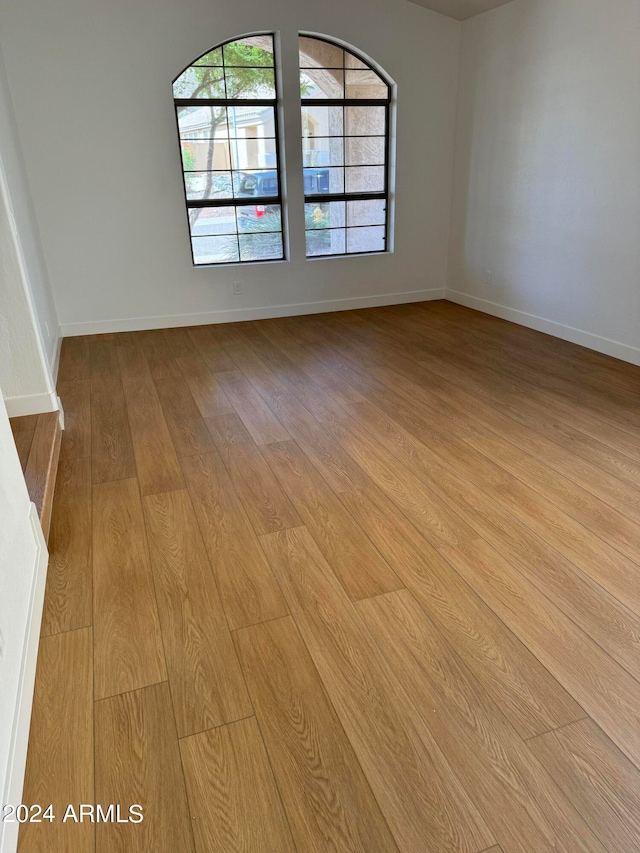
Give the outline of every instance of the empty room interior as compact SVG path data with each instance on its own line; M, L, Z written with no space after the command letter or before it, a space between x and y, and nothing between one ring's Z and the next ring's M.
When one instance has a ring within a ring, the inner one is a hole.
M640 850L640 3L635 0L140 0L136 2L0 0L0 852L17 853L636 853Z

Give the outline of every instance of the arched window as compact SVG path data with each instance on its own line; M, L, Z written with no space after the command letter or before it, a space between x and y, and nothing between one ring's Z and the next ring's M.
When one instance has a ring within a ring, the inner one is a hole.
M310 257L381 252L387 249L389 177L389 114L391 87L381 74L352 50L325 38L301 36L299 40L299 55L302 107L302 127L305 209L306 254Z
M280 260L284 258L278 141L276 79L273 34L262 34L226 42L204 54L178 76L173 85L182 161L185 194L194 265Z
M193 262L195 266L284 260L284 221L278 127L278 103L274 35L268 32L230 40L204 53L174 80L173 87ZM316 257L376 253L388 250L389 146L390 84L372 64L353 50L323 37L303 35L298 39L302 106L302 135L306 257Z

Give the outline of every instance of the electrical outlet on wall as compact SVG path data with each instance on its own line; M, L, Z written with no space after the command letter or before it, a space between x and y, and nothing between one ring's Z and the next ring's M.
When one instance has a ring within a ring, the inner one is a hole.
M484 280L486 285L491 286L492 284L493 275L491 271L487 270L485 273L485 278Z
M242 295L242 283L239 281L235 281L232 286L233 288L233 294L236 296Z

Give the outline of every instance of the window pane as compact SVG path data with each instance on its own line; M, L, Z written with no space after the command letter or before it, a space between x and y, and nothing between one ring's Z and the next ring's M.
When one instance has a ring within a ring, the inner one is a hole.
M306 195L333 193L340 193L344 192L344 168L323 168L319 169L304 169L304 191Z
M307 137L303 139L303 164L305 167L326 166L340 166L344 164L344 152L343 137L337 137L322 138L314 137Z
M227 99L276 99L274 70L270 68L225 68L226 95Z
M386 112L385 107L361 107L345 107L345 135L350 136L358 135L365 136L384 135L386 121L385 116Z
M372 200L365 200L351 201L347 202L347 224L350 226L375 225L384 225L386 222L386 200L382 199L374 199Z
M283 255L282 233L274 233L272 234L243 234L239 235L240 255L240 261L257 261L273 259L281 259Z
M341 70L332 70L320 69L312 70L308 69L300 72L301 88L301 97L306 98L317 99L344 98L344 72Z
M368 66L362 61L352 54L345 50L345 69L368 69Z
M255 138L248 139L232 139L230 143L233 165L233 169L244 170L257 169L276 166L276 144L275 139Z
M385 188L384 177L384 167L346 167L346 192L382 192Z
M270 170L259 172L234 172L233 177L234 192L236 198L266 197L278 195L278 174L276 170Z
M180 135L181 139L213 138L220 133L226 135L225 127L227 119L227 109L222 106L197 106L193 107L179 107L177 112ZM219 127L220 131L216 132Z
M225 97L225 90L224 77L222 68L201 67L191 66L173 83L173 92L174 98L190 98L219 99Z
M231 172L184 172L186 196L188 200L192 200L222 198L232 198Z
M275 137L275 111L273 107L265 106L245 106L241 107L227 107L229 137L237 138Z
M281 210L280 205L245 205L237 207L237 215L238 231L242 233L277 232L282 231Z
M326 107L322 106L302 106L302 123L303 137L310 136L318 136L322 137L343 135L343 106L338 106L334 107L330 106Z
M229 236L205 237L193 237L191 242L193 251L194 261L196 265L220 263L230 263L239 261L237 237L234 235Z
M388 96L388 88L386 85L376 73L370 70L347 70L345 73L345 98L379 98L386 99Z
M236 234L236 219L235 208L231 206L229 207L197 208L192 208L188 210L191 235L195 237L200 236L209 236L231 234Z
M323 203L305 203L305 228L308 230L333 228L345 226L345 202L325 202Z
M345 229L326 229L324 230L309 230L305 232L306 242L306 253L307 257L327 255L345 254Z
M308 37L300 37L299 42L299 46L300 68L342 68L344 51L339 47L319 39Z
M273 37L269 35L259 35L233 41L223 46L224 62L225 66L246 66L255 67L274 65L273 48Z
M183 140L181 142L183 168L185 172L212 170L226 170L230 168L229 144L226 140Z
M215 48L215 49L205 54L192 65L196 66L220 66L223 64L222 53L222 48Z
M357 137L355 138L347 138L345 141L345 157L347 165L380 165L385 163L385 137Z
M385 227L374 227L352 228L347 229L347 253L370 252L385 251Z

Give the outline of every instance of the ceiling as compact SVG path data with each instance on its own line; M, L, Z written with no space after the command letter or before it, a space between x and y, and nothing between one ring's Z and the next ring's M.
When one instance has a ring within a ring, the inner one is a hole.
M411 0L419 5L459 20L463 20L506 4L512 0Z

